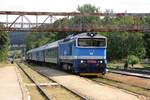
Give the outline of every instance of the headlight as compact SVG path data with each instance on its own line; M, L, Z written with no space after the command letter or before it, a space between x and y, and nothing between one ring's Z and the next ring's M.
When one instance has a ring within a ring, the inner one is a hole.
M102 59L101 61L100 59L99 63L103 63Z
M81 64L82 63L85 61L81 60Z

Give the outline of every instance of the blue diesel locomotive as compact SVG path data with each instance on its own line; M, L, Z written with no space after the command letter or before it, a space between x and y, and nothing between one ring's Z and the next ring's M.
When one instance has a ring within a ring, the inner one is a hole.
M39 62L46 63L53 63L58 65L59 67L60 68L64 70L68 70L74 73L77 73L81 75L97 75L101 73L104 74L106 73L106 66L107 62L106 57L107 39L106 37L98 35L98 34L91 32L87 33L83 33L76 35L71 35L61 40L55 41L57 42L50 43L34 49L29 50L26 54L26 60L29 61Z

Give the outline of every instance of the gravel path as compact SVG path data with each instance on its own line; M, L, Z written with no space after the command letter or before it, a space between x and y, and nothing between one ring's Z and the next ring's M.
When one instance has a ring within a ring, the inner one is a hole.
M114 88L113 87L102 84L101 85L94 82L88 79L87 79L74 75L67 74L67 73L52 69L45 67L36 67L37 69L38 70L46 75L47 75L54 80L60 84L68 88L78 92L79 93L85 96L89 99L92 100L141 100L138 97L132 94L126 92L120 89Z
M11 65L7 66L7 65L1 68L0 69L0 100L22 100L22 95L20 86L18 80L17 75L15 70L15 66L12 65L10 66Z

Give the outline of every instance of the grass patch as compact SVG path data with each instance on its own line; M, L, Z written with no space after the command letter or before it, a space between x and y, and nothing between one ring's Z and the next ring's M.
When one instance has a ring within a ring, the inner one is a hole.
M27 66L23 64L20 64L21 66L29 75L30 76L38 83L47 83L52 82L50 80L42 76L35 71L30 68Z
M126 64L122 61L117 61L119 62L115 61L112 61L108 63L107 66L108 68L113 69L124 69L124 65ZM146 64L138 63L140 64L136 64L132 67L129 63L128 68L133 69L137 69L146 70L150 70L150 64Z
M108 68L115 69L123 69L124 63L108 63L107 66Z
M30 93L31 99L32 100L45 100L45 99L41 94L37 88L33 86L27 86L28 89Z
M56 86L58 87L46 87L48 88L45 87L44 89L46 92L52 94L49 96L51 96L53 100L80 100L80 98L79 97L74 95L70 92L60 86Z
M149 69L150 71L150 64L143 64L144 68Z

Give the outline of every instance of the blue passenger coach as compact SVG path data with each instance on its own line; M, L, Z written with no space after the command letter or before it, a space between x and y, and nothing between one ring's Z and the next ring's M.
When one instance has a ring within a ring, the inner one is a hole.
M40 51L43 55L40 57L44 57L44 60L39 60L45 62L54 63L58 65L61 69L68 70L72 72L77 73L81 75L96 75L101 73L104 74L106 73L106 66L107 62L106 57L107 39L106 37L102 36L92 32L88 33L83 33L76 35L71 35L67 37L64 39L57 41L53 43L47 44L41 47L37 48L36 49L37 52L39 48L39 53ZM28 60L32 61L31 56L34 50L31 50L27 52L27 60Z

